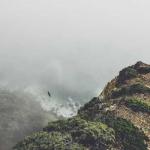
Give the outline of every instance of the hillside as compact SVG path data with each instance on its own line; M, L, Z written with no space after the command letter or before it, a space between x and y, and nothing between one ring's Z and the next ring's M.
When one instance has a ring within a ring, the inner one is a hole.
M99 96L94 98L88 103L81 107L78 112L77 116L64 120L59 120L54 122L50 122L42 131L27 137L22 141L15 146L13 150L145 150L150 149L150 65L145 64L142 62L137 62L136 64L128 67L120 71L119 75L106 85L106 86L102 92Z

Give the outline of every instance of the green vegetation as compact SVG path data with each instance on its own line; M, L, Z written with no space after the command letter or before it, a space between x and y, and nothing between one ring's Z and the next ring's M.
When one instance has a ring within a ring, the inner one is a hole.
M143 112L150 113L150 105L146 103L139 99L134 98L132 99L127 100L125 104L126 104L127 107L129 107L135 111L139 111Z
M124 83L124 81L134 78L138 76L138 72L133 68L132 67L128 67L126 68L121 71L120 71L117 81L118 84L120 84Z
M36 133L26 138L15 146L13 150L121 150L147 150L148 139L149 133L149 119L146 114L142 115L143 112L150 113L150 104L148 103L150 92L150 88L145 85L149 85L149 74L144 76L140 73L150 73L150 67L142 62L138 62L137 64L126 68L122 70L117 78L108 83L101 95L102 98L96 97L79 109L77 116L68 119L60 120L53 122L49 122L42 132ZM139 111L142 113L136 113L136 115L141 115L144 125L139 124L141 123L136 117L134 118L135 113L130 113L129 109L125 109L128 107L134 111ZM146 102L143 100L137 98L141 97L141 94L146 96ZM127 82L125 81L132 79L132 80ZM145 80L148 79L148 82Z
M64 133L70 133L72 137L75 142L83 145L87 147L93 146L91 148L107 149L113 145L115 141L115 134L113 130L106 125L100 122L95 122L87 121L79 117L75 117L67 120L63 120L55 122L49 123L47 127L43 130L49 132L54 131L58 131Z
M121 96L125 96L126 94L126 96L131 95L138 93L140 94L145 93L150 93L150 88L145 86L145 85L138 83L139 84L134 84L130 86L123 87L120 89L118 89L112 92L111 98L116 98Z
M145 140L147 140L147 138L142 131L141 131L131 123L131 122L121 118L109 117L107 115L107 120L105 117L105 122L111 127L115 130L116 134L116 137L118 141L122 143L123 148L121 149L128 150L147 150L147 145L145 144Z
M14 150L87 150L86 148L81 145L72 142L72 137L68 134L62 134L59 132L53 132L49 133L45 132L39 132L37 133L36 133L31 136L26 137L23 141L17 144L14 148Z

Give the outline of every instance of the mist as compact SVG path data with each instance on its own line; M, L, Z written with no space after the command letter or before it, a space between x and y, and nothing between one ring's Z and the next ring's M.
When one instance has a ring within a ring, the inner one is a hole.
M137 61L143 61L150 64L150 27L150 0L143 1L139 0L128 0L124 1L120 0L96 0L92 1L86 0L32 0L1 0L0 3L0 113L0 135L4 135L0 140L0 149L5 150L10 149L14 144L27 135L41 129L49 121L54 120L62 116L67 117L74 115L79 107L90 100L93 97L98 95L104 87L106 83L117 75L119 70L126 66L133 64ZM49 98L47 94L49 90L53 98ZM70 112L65 112L66 108Z

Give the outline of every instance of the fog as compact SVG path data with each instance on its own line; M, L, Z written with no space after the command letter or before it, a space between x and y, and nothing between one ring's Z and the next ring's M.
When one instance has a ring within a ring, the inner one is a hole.
M57 112L51 112L52 106L60 108L57 104L63 105L63 109L58 114L69 114L64 112L65 108L69 106L68 102L82 104L88 101L94 96L99 94L107 82L113 78L118 74L119 70L126 66L133 64L137 61L143 61L146 63L150 63L150 12L150 0L112 0L92 0L94 1L86 0L31 0L0 0L0 86L1 90L0 95L0 101L1 105L0 110L0 135L6 138L0 139L0 148L6 150L10 148L15 142L32 132L38 130L50 120L57 119ZM18 125L17 129L6 128L3 124L13 124L14 122ZM23 130L23 122L26 127L22 135L16 134ZM52 95L51 99L46 95L49 90ZM37 117L39 122L34 122ZM15 114L16 110L18 110L18 115ZM25 115L21 121L22 114ZM9 137L8 133L14 136ZM14 100L15 105L11 105Z

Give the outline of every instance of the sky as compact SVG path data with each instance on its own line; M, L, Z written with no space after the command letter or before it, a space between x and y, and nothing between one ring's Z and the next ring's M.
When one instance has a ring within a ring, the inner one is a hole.
M58 97L64 99L69 96L78 99L82 99L86 100L98 94L108 81L112 79L124 66L130 65L140 60L149 63L150 50L150 28L150 9L150 0L112 0L96 0L92 1L88 0L31 0L0 0L0 80L2 85L6 84L13 87L24 87L34 85L49 89Z
M57 119L56 115L61 114L68 116L73 109L76 111L76 102L81 103L87 102L93 97L99 95L102 90L108 81L115 77L122 68L140 61L150 64L150 1L148 0L0 0L0 113L0 135L4 135L0 139L0 149L9 150L18 141L31 133L40 129L50 120ZM49 90L53 98L50 99L47 94Z

